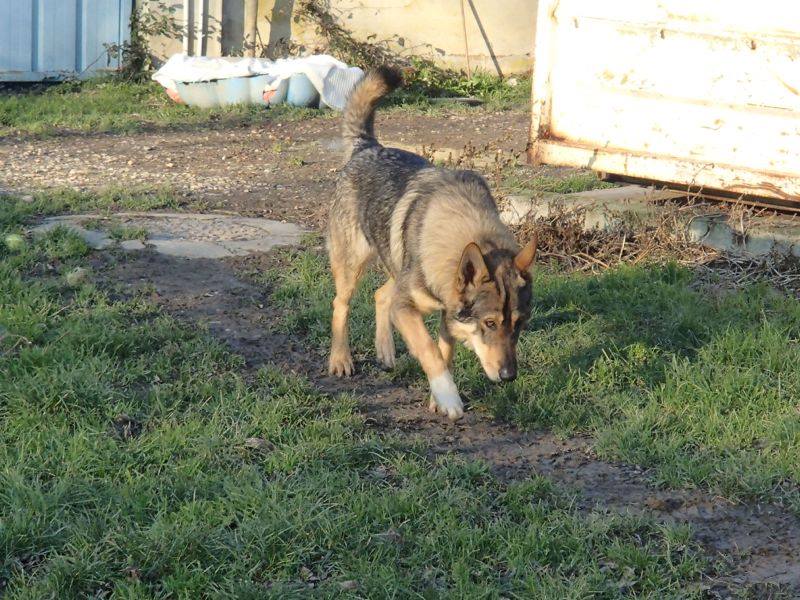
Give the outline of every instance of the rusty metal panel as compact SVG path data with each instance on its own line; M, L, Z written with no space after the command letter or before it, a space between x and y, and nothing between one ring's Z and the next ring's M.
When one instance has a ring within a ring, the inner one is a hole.
M0 0L0 81L37 81L75 76L87 76L102 70L119 67L118 61L109 61L103 44L120 43L129 37L129 22L133 0Z
M540 0L535 51L530 159L535 162L586 167L602 172L800 203L800 3L777 0L719 2L715 0Z

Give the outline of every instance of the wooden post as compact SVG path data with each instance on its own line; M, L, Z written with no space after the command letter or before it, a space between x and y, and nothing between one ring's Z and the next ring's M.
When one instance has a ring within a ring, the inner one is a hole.
M245 35L246 37L244 45L245 50L244 54L251 57L255 57L256 51L258 16L258 0L245 0Z
M468 38L466 24L465 9L464 4L465 0L460 0L460 8L461 12L462 28L464 40L465 53L465 57L467 69L467 74L471 79L471 71L470 56Z

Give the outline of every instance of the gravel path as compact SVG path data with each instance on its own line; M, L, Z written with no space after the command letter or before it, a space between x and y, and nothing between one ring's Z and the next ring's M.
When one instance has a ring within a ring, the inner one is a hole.
M341 146L338 142L339 120L327 112L319 117L295 122L268 121L256 126L222 129L207 128L189 131L152 131L130 134L67 135L44 138L29 137L0 139L0 189L27 192L38 189L66 187L84 190L95 190L114 186L128 189L166 187L202 209L229 210L244 215L294 221L317 227L322 222L333 187L333 173L341 161ZM430 116L394 111L379 114L378 131L381 140L411 146L420 145L461 149L468 143L480 148L489 143L508 152L525 150L528 116L525 112L459 112Z

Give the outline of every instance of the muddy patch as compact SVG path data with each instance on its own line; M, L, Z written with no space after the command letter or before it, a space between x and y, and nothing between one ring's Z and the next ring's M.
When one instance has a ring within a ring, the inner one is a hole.
M561 438L544 431L524 432L478 411L468 411L464 419L454 424L425 411L423 388L405 386L362 372L344 381L324 375L325 358L322 352L305 346L302 339L273 332L276 313L269 305L269 290L245 281L236 274L242 259L222 261L180 259L143 251L136 254L100 255L95 266L103 283L123 295L144 292L173 315L192 324L201 323L243 357L252 369L271 362L283 369L306 376L322 390L330 393L351 392L358 398L367 422L377 429L424 438L432 455L455 454L485 462L501 479L512 480L540 474L577 493L581 508L649 515L665 523L690 524L697 541L723 566L724 575L706 581L710 597L737 597L743 592L754 598L800 597L800 520L777 505L741 505L695 490L662 489L652 484L650 471L635 466L599 460L592 451L592 439L584 437ZM264 255L249 257L247 267L274 265L275 257Z

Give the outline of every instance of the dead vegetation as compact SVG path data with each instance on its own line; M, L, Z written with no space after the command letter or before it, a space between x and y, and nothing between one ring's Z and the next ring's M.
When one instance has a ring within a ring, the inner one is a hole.
M445 157L441 150L437 148L435 144L422 145L420 155L430 162L450 169L466 169L479 170L491 183L495 187L501 187L504 179L509 170L519 165L524 151L505 151L492 142L486 143L478 147L469 140L457 155L449 151Z
M709 285L729 289L733 289L762 282L800 297L800 261L792 255L773 253L763 256L751 256L719 251L690 240L686 234L688 225L696 212L697 204L689 201L682 203L664 203L652 219L637 219L625 214L609 214L607 220L613 225L603 228L590 228L586 226L584 209L570 207L564 202L553 201L547 215L527 219L513 229L519 239L528 239L535 230L538 234L540 260L555 262L561 270L584 271L599 271L623 264L635 265L648 261L656 262L673 261L694 270L698 285ZM741 207L732 207L734 211L748 210Z
M565 201L554 200L550 203L548 215L524 219L522 223L514 227L515 233L520 239L528 239L536 230L539 238L539 256L543 259L556 261L562 268L581 271L603 269L622 264L636 265L645 260L674 259L684 264L702 264L719 253L702 246L691 243L675 232L684 231L687 218L679 205L666 205L658 220L650 223L621 214L609 214L608 221L613 224L604 228L591 228L586 226L586 209L569 207Z

